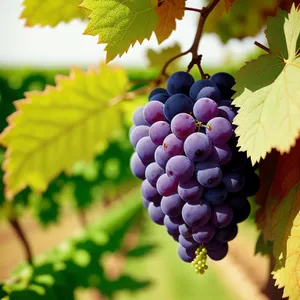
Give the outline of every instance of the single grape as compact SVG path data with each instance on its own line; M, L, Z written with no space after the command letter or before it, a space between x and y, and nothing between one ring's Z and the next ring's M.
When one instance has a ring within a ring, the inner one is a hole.
M213 237L208 243L204 244L204 245L207 250L211 250L214 251L220 248L220 247L224 244L219 241L214 238L216 237Z
M145 179L145 175L146 165L141 161L136 152L134 152L131 157L130 162L130 167L131 171L135 177L139 178L139 179L143 180Z
M233 109L231 108L233 107L223 106L219 106L218 111L217 117L218 115L218 117L222 117L226 119L231 123L232 123L234 118L235 118L236 115Z
M180 235L179 236L179 242L181 246L187 249L193 249L199 245L193 238L185 238L184 236Z
M167 162L166 168L166 172L169 177L174 181L180 183L186 182L186 181L190 180L194 173L194 165L186 156L182 155L178 155L173 157Z
M167 214L164 218L164 224L168 231L173 232L178 232L179 234L179 227L180 225L173 222Z
M196 164L196 176L198 181L203 187L210 188L216 187L221 181L222 179L222 171L220 167L217 163L208 161L209 162L204 162Z
M150 124L154 124L156 122L161 121L165 121L164 110L164 104L158 101L150 101L144 108L144 112L143 110L145 120Z
M164 169L168 161L171 157L165 152L162 146L159 146L156 150L154 155L156 163L162 168Z
M196 130L196 124L194 118L190 115L186 113L180 113L173 118L171 122L171 129L172 131L178 139L185 139Z
M169 99L169 95L164 93L158 93L151 97L149 101L151 102L152 101L158 101L164 104L165 104L165 102Z
M167 229L168 234L173 237L174 240L178 242L179 240L179 236L180 236L179 232L175 231L177 232L171 231Z
M148 207L148 213L150 217L153 222L159 225L164 225L164 219L165 215L162 211L160 206L155 204L151 202Z
M164 110L164 114L166 119L171 122L174 117L180 113L185 113L189 114L192 113L193 109L193 104L190 98L187 96L183 94L175 94L168 99L165 104Z
M212 152L209 158L207 159L210 161L214 161L218 163L221 166L228 164L231 161L232 157L232 151L228 144L224 144L222 145L214 145L212 148Z
M153 143L159 146L160 144L161 146L164 140L171 132L171 128L169 124L167 122L163 121L158 121L151 126L149 131L149 135Z
M217 103L213 100L208 98L202 98L198 100L197 100L193 108L193 112L198 121L203 122L201 123L206 123L217 116L218 112L218 107Z
M160 176L157 182L156 187L159 194L166 197L176 193L177 191L178 183L175 182L170 179L167 174L164 174Z
M234 239L236 236L238 232L238 228L236 223L233 222L224 228L218 229L215 236L216 240L220 241L221 243L225 243Z
M179 244L178 249L178 254L181 260L182 260L189 263L193 261L196 256L195 252L197 249L197 247L191 249L187 249L183 247L183 246Z
M224 259L228 252L228 243L223 243L217 250L213 250L207 249L207 255L213 260L218 261Z
M217 186L218 187L207 189L205 190L204 195L203 197L205 201L211 205L215 205L220 204L225 201L225 200L227 196L228 192L226 188L223 184L221 184Z
M138 107L133 114L133 119L134 125L138 126L140 125L144 125L149 126L149 123L145 120L143 112L144 110L144 106L140 106L142 107Z
M232 126L228 120L224 118L220 117L217 117L210 120L207 125L208 127L206 131L207 136L211 139L212 143L216 145L222 145L228 142L231 137L233 133Z
M147 200L147 199L143 197L142 199L142 203L145 208L149 208L148 207L151 202Z
M209 86L208 86L201 89L197 96L197 100L201 99L202 98L209 98L215 101L216 102L220 101L221 96L220 92L217 87Z
M242 207L238 209L234 209L234 213L233 216L234 220L236 223L240 223L246 220L249 216L251 212L251 206L249 202L250 201L246 201L246 202Z
M151 202L160 203L162 197L161 196L155 188L146 180L144 180L141 187L143 197L147 200Z
M130 136L130 141L133 147L135 148L138 142L141 138L149 136L149 126L141 125L139 126L137 126L131 131Z
M139 157L142 161L144 163L150 163L154 161L154 154L157 147L148 136L140 139L136 147L136 151Z
M226 203L222 203L222 204L212 206L211 215L211 222L215 227L220 228L226 227L232 220L233 218L233 211L231 207L227 204Z
M184 145L184 151L187 157L192 161L198 162L199 161L204 161L211 153L212 149L212 145L210 140L205 134L197 132L192 134L185 140Z
M174 194L166 197L163 197L161 203L161 208L165 215L172 216L174 217L180 215L182 210L183 204L184 206L184 201L180 198L178 194Z
M160 94L164 94L168 95L168 93L166 89L162 88L155 88L155 89L151 91L148 97L149 101L154 95Z
M154 187L156 186L157 181L159 177L165 173L163 169L155 162L154 162L150 164L146 167L145 176L149 183Z
M214 237L215 233L215 227L211 224L207 223L206 225L193 227L192 232L193 238L196 242L200 244L207 243Z
M183 219L181 215L181 214L177 216L169 216L171 221L176 224L180 225L184 223Z
M253 171L251 172L247 172L245 175L245 184L243 190L246 196L251 197L249 196L253 196L259 191L260 187L260 180L258 175Z
M179 184L178 189L178 193L181 198L185 201L190 203L191 204L199 204L200 199L203 193L203 188L199 183L193 176L189 181L185 182Z
M163 148L166 153L171 157L182 154L183 152L183 147L184 141L183 141L179 139L173 134L169 134L165 139L163 143Z
M207 223L211 215L211 209L209 205L205 202L201 200L200 204L194 205L187 203L183 206L182 212L182 216L186 224L190 226L201 226Z
M192 102L196 102L197 98L198 95L201 90L206 87L216 87L216 86L212 81L205 79L201 79L203 80L196 81L192 86L189 93L190 98L194 101Z
M235 193L229 194L227 202L233 209L233 210L241 208L247 201L247 197L244 195L243 191L239 193Z
M245 181L245 179L242 174L241 174L237 172L231 172L229 173L225 173L222 180L224 184L229 192L234 193L241 191L243 189Z
M182 93L188 95L191 87L194 83L194 79L192 75L186 72L177 72L172 74L169 78L167 82L167 90L170 95L172 95Z
M189 226L184 223L180 225L179 226L179 231L181 235L187 239L192 238L192 227Z
M236 92L232 90L232 88L235 84L235 79L229 74L224 72L220 72L215 74L209 79L216 85L224 98L228 98L230 99L235 93Z

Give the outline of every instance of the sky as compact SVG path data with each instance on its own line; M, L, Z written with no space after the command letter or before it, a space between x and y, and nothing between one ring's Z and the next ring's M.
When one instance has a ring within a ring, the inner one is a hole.
M22 9L21 0L0 0L1 7L0 14L0 66L27 67L67 67L73 65L84 66L97 64L105 59L104 45L97 44L97 37L88 36L82 34L87 23L75 20L67 24L63 23L54 28L46 27L24 27L24 20L18 19ZM113 63L125 66L138 67L143 67L147 66L146 50L150 48L155 50L172 45L176 42L180 43L182 51L188 49L192 42L196 28L198 14L193 12L186 12L184 20L177 22L177 30L173 33L169 39L158 46L155 36L152 35L150 41L144 41L142 45L136 44L134 48L120 58L115 59ZM203 64L211 66L216 66L225 61L227 56L233 56L237 58L243 58L247 52L254 49L254 38L248 38L242 41L231 40L225 47L221 42L217 36L212 34L203 36L200 45L199 53L203 54ZM201 7L198 0L187 0L186 5L190 7ZM184 60L188 62L188 56Z

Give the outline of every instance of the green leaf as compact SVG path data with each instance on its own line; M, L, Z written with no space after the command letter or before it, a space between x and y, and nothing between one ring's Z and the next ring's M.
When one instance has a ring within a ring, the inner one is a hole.
M264 234L260 234L260 235L257 241L255 249L255 255L258 254L264 255L268 255L272 254L273 247L273 243L270 241L269 240L265 241L263 235Z
M78 18L82 20L87 19L88 13L87 11L79 7L81 0L70 0L66 1L62 0L54 0L56 1L48 0L24 0L23 5L24 9L20 17L26 19L26 26L32 26L39 25L44 26L48 25L53 27L57 25L61 22L69 22L73 20Z
M300 33L300 10L293 7L287 19L285 12L279 12L278 16L269 20L266 32L270 47L270 54L261 56L255 61L249 63L241 69L236 78L237 83L235 87L238 97L234 100L233 104L240 108L239 113L233 123L237 125L236 133L239 138L238 146L250 156L253 163L258 161L274 148L283 153L290 150L299 134L300 126L300 93L298 79L300 75L300 56L297 52L297 44Z
M84 72L77 69L72 70L70 77L56 77L57 87L47 87L44 92L31 92L26 94L26 99L16 102L17 112L12 115L9 120L9 126L0 136L0 140L6 147L5 171L6 195L11 197L27 186L39 191L44 191L51 180L64 170L70 170L75 162L81 160L90 161L101 144L106 143L111 138L114 131L121 127L121 108L115 105L112 101L118 100L121 94L127 90L127 77L124 71L118 68L113 69L101 64L100 70Z
M118 0L84 0L81 6L86 8L91 11L90 17L90 21L84 33L95 36L99 35L99 43L103 43L107 44L106 48L107 54L106 61L108 62L114 59L118 55L122 56L123 53L128 51L129 47L134 45L137 42L142 43L144 39L149 39L152 33L155 29L158 22L158 18L155 12L154 6L151 0L126 0L122 1Z

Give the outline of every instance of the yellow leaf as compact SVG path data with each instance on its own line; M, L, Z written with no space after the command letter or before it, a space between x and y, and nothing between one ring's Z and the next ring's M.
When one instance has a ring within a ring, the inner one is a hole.
M156 5L155 10L158 16L158 23L156 28L155 31L157 38L158 42L160 43L167 39L170 35L172 31L176 29L176 19L180 20L183 18L184 14L185 0L165 0L159 3L161 4L157 6Z
M297 53L298 49L296 47L300 32L300 11L293 6L293 7L287 19L285 13L280 13L278 17L271 19L268 23L267 36L271 50L270 54L261 56L255 61L249 63L238 73L236 78L237 84L234 88L237 92L238 97L234 100L233 104L240 108L237 116L234 121L237 126L236 133L239 138L238 146L250 156L253 163L258 161L274 148L282 153L288 152L295 143L296 139L299 135L300 127L300 91L299 87L300 67L300 57ZM278 24L282 24L281 28Z
M24 9L20 17L26 20L26 26L32 26L39 25L44 26L48 25L53 27L57 25L61 22L69 22L74 19L78 18L82 20L87 19L89 13L84 9L80 8L79 5L82 2L79 0L70 0L66 1L62 0L24 0L23 5Z
M9 117L9 125L0 136L0 142L7 148L4 165L5 172L6 196L11 197L27 186L39 191L44 191L50 181L62 171L71 169L72 165L79 160L90 160L101 143L105 143L120 126L120 108L113 105L126 90L128 81L125 72L120 68L113 69L102 64L99 70L90 70L86 72L73 68L69 77L56 77L56 87L48 86L44 92L34 92L26 93L26 99L15 102L17 111Z

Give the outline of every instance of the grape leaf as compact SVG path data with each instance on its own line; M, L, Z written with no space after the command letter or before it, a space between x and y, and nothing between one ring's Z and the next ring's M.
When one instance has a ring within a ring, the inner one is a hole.
M260 172L261 184L262 188L258 195L261 207L257 213L257 220L258 226L262 231L265 243L273 242L273 254L276 262L275 269L273 273L276 283L280 288L285 286L284 293L284 297L289 296L291 300L300 298L300 290L296 283L300 280L300 266L298 262L300 259L300 233L299 229L300 221L300 217L299 213L300 207L300 140L298 140L295 147L291 149L290 153L281 156L276 153L272 153L272 156L267 156L266 163L261 165ZM272 164L272 168L273 174L271 174L269 166ZM269 172L270 178L266 176Z
M158 52L154 50L150 49L147 52L147 57L150 63L150 67L161 69L164 64L171 58L175 56L181 52L180 46L177 43L172 46L165 48ZM179 60L176 60L176 61L172 63L168 69L172 73L178 70L179 66Z
M154 5L151 0L122 0L124 1L116 0L84 0L81 6L86 8L91 11L90 17L90 21L84 33L95 36L99 35L99 43L106 43L107 45L105 49L107 53L106 61L108 62L114 59L118 55L122 56L123 53L128 51L129 46L134 45L137 41L142 43L144 39L149 39L156 27L158 22L158 18L155 12Z
M240 108L239 113L233 122L237 125L236 133L239 138L238 146L240 146L242 151L246 151L253 163L258 161L274 148L283 153L290 150L299 134L300 126L300 93L298 81L300 74L300 54L297 55L297 44L300 33L300 10L293 6L287 19L285 12L279 12L278 16L269 20L266 34L270 47L270 54L260 56L258 59L247 64L238 73L236 79L237 83L234 88L237 92L238 97L234 100L233 104Z
M58 0L53 1L51 0L24 0L23 4L24 8L20 17L26 20L26 26L32 26L39 25L44 26L49 25L53 27L57 25L61 22L69 22L73 20L78 18L82 20L87 19L89 13L85 10L80 8L79 5L82 2L79 0L68 0L70 1Z
M156 14L158 15L158 23L156 27L155 32L158 42L160 43L162 42L169 37L172 32L172 31L176 29L176 19L180 20L183 18L184 14L185 0L165 0L159 5L155 7Z
M235 0L224 0L225 2L226 11L228 12L228 11L232 5Z
M11 197L28 185L34 190L43 191L47 188L48 182L64 170L70 170L73 164L79 160L90 160L97 150L97 146L111 137L114 131L121 127L120 112L120 107L112 105L112 101L116 100L116 97L124 93L127 87L127 77L124 70L118 68L112 69L102 64L98 71L90 69L87 73L77 69L72 69L70 77L56 77L57 88L48 86L44 92L31 92L26 94L26 99L15 102L17 111L9 117L9 125L0 136L0 142L7 147L4 168L6 172L4 178L6 186L6 196Z

